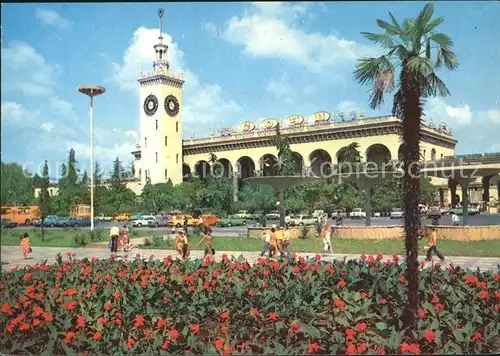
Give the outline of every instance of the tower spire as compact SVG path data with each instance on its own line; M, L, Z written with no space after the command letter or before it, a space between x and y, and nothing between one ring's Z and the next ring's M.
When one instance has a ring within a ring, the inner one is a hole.
M155 73L160 74L164 74L169 68L169 64L167 60L167 54L168 46L162 43L163 38L162 33L162 18L164 14L164 9L159 7L158 11L159 23L159 38L158 36L159 42L154 47L156 55L156 60L153 66Z

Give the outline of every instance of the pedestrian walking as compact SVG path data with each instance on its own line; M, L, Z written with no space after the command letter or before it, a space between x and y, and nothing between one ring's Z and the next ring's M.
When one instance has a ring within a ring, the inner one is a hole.
M260 255L260 256L264 256L266 252L269 252L270 244L270 235L266 232L268 231L264 231L262 235L263 237L264 243L264 247Z
M197 249L204 241L205 243L205 247L204 254L205 258L207 255L214 256L215 252L215 250L213 247L213 242L212 231L209 227L204 234L204 236L200 241L196 247Z
M120 237L120 229L115 225L111 227L110 232L110 243L111 241L110 249L112 253L114 252L116 253L118 249L118 241Z
M28 259L28 255L32 252L32 250L28 233L24 233L20 238L20 248L23 253L24 257L24 259Z
M285 226L283 234L283 250L285 255L288 255L290 246L291 234L288 226Z
M429 242L426 259L427 261L431 261L433 252L439 257L441 261L444 261L445 259L444 255L437 249L437 230L433 225L430 229L429 238Z
M326 252L330 252L332 255L333 253L331 246L331 229L329 225L326 225L323 229L322 233L323 245L323 255L326 255Z
M186 215L184 218L183 227L185 235L187 236L188 232L188 218Z
M460 217L456 214L453 212L451 213L452 219L452 225L455 226L459 226L460 224Z

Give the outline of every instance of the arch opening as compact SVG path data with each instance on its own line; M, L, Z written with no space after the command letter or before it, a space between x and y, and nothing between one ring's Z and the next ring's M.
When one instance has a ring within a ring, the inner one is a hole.
M248 156L244 156L239 158L237 162L237 166L239 177L239 178L244 179L251 177L255 175L255 164L253 160Z
M207 161L203 160L196 162L194 169L196 177L200 179L206 179L210 173L210 165Z
M366 161L369 162L373 162L377 164L390 162L391 160L391 154L389 149L385 145L381 144L374 144L367 149L366 154Z
M222 158L217 160L212 164L211 171L212 176L219 178L227 178L232 176L232 172L233 172L232 166L229 160L224 158Z
M434 161L436 160L436 151L433 147L431 150L431 160Z
M190 178L191 174L191 169L187 163L183 163L182 166L183 181L189 178Z
M310 153L309 157L311 164L311 169L313 174L319 177L326 178L331 177L333 166L332 159L329 153L322 149L318 149Z
M297 174L301 174L303 170L304 164L304 160L301 154L297 152L293 152L292 155L295 165L295 173Z
M260 169L262 173L263 176L276 176L278 172L278 161L277 157L271 154L266 154L261 157L259 161L260 165Z

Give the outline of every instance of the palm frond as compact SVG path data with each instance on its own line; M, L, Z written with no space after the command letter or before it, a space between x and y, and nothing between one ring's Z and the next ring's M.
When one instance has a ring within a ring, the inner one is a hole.
M427 34L431 32L431 31L445 21L443 17L439 17L434 19L430 20L424 30L424 34Z
M415 53L420 53L422 44L422 37L424 37L425 32L425 28L426 28L434 12L434 5L430 3L425 5L415 20L414 26L412 26L412 48Z
M442 52L440 47L437 52L437 57L435 65L435 68L439 68L441 67L443 62L442 59Z
M405 46L400 44L395 46L388 52L387 57L391 57L395 52L397 56L398 57L401 59L404 58L408 55L408 51L406 47Z
M391 25L385 21L378 19L377 20L377 25L386 31L386 33L393 35L399 35L400 31L395 27Z
M391 12L389 12L389 14L391 18L391 20L395 28L397 28L400 33L401 31L401 27L398 22L396 18L395 18Z
M384 103L384 97L383 99L384 92L382 91L377 90L373 90L369 100L369 106L371 109L375 109L377 108Z
M431 40L443 47L444 47L448 48L453 46L453 42L451 38L447 35L443 33L435 33L430 36L430 40Z
M406 65L410 73L415 76L426 76L433 71L432 63L430 59L424 57L418 56L414 56L409 58Z
M384 47L386 48L390 48L394 46L394 42L389 35L385 34L378 34L366 32L361 32L362 35L367 39L375 43L380 44Z
M421 92L424 97L439 96L444 97L449 95L450 93L448 89L442 80L433 72L424 78L422 82Z
M376 58L362 58L358 60L354 74L355 79L362 85L372 83L377 80L380 74L381 73L386 70L394 71L394 67L385 55Z
M455 53L449 49L445 47L440 47L441 52L445 67L450 70L454 70L454 69L458 68L459 63Z
M431 44L429 39L427 39L426 48L426 58L430 60L431 58Z

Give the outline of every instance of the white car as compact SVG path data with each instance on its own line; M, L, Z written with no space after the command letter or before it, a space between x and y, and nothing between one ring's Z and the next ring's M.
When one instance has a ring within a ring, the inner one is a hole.
M354 208L350 214L349 212L349 217L353 219L359 219L366 218L366 213L363 209L359 208Z
M289 217L288 222L287 224L291 226L300 226L315 225L318 221L316 217L309 215L297 215L293 216L293 215Z
M270 213L266 214L266 219L271 220L278 220L280 217L279 211L271 211Z
M398 208L393 208L390 214L390 218L393 219L402 219L403 217L403 213L402 209Z
M133 220L132 222L132 226L135 227L150 226L155 225L156 221L156 218L152 215L143 215L145 216L140 216L137 220Z
M248 211L244 210L242 210L238 211L235 215L236 216L243 219L248 219L250 217L250 213L249 215Z
M112 221L113 219L114 218L110 216L106 216L103 214L101 214L97 216L94 219L94 220L99 221Z

